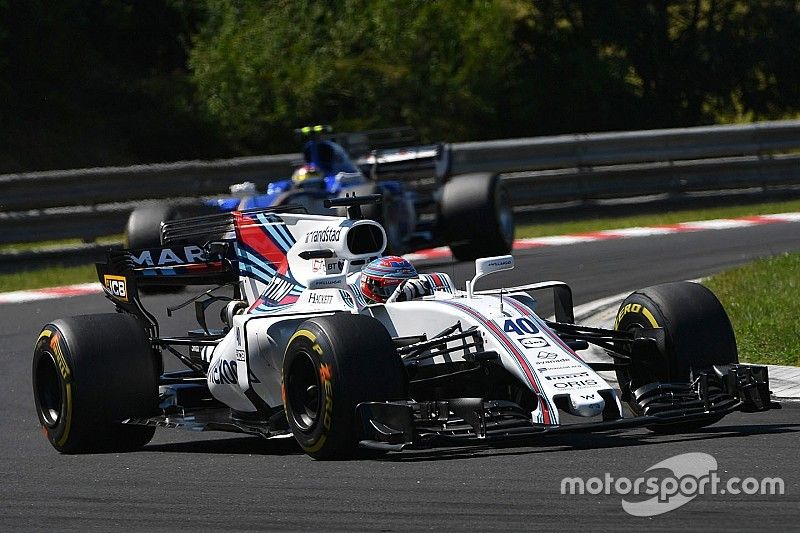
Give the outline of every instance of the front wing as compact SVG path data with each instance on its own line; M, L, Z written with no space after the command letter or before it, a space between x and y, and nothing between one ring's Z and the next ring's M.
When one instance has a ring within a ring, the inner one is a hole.
M419 448L459 444L486 444L543 435L583 432L598 432L625 428L646 427L680 430L695 425L699 426L714 422L733 411L754 412L780 408L780 404L771 401L767 367L735 364L716 367L699 375L692 384L655 383L644 386L632 392L632 400L639 415L630 417L556 425L539 424L532 421L531 414L512 402L477 398L467 398L427 401L368 402L357 405L357 411L361 421L363 439L359 442L362 448L398 451L408 447Z

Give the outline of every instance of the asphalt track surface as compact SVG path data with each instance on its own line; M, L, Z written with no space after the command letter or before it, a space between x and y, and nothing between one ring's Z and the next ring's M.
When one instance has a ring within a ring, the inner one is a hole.
M110 311L110 306L101 295L0 306L0 414L0 531L13 530L356 530L389 531L444 530L499 531L524 530L795 530L800 522L800 464L797 453L800 433L800 408L794 405L762 414L733 414L699 433L659 436L642 429L602 434L547 437L503 448L453 448L392 454L380 460L317 463L300 452L291 439L269 441L218 433L197 433L160 429L150 445L136 453L63 456L53 450L39 431L30 388L30 355L40 327L49 320L68 315ZM601 242L520 251L515 272L496 275L494 285L560 279L572 284L577 304L655 283L704 276L761 256L800 250L800 224L793 223L639 239ZM720 477L781 477L785 484L785 495L704 495L667 514L649 518L630 517L621 509L621 495L561 495L563 477L641 477L649 467L678 453L705 452L717 458ZM454 275L460 285L470 273L471 265L427 265ZM172 319L164 334L179 333L193 324L187 319ZM159 310L176 298L150 297L146 303Z

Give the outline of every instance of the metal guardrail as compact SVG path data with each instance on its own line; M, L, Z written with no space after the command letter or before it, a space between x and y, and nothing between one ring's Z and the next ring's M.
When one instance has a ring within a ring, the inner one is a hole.
M800 119L750 124L639 131L583 134L449 144L440 154L434 166L450 175L482 171L502 173L516 207L564 201L630 197L639 195L754 187L768 188L800 184ZM98 168L0 175L0 243L33 242L71 237L91 242L96 237L122 231L129 212L143 200L161 198L184 199L225 194L231 184L249 180L261 184L289 176L302 157L298 153L203 162L195 161L127 167ZM0 262L8 260L8 254L0 254Z
M566 135L556 136L453 144L449 171L454 174L482 171L517 172L561 168L576 168L656 162L665 162L753 155L759 157L800 148L800 120L790 120L747 124L670 129Z
M664 193L678 194L699 191L720 191L753 187L760 187L766 192L772 188L800 184L800 155L776 155L769 157L746 156L644 164L619 165L506 174L504 178L515 206L568 201L640 196Z
M158 198L186 197L217 194L227 191L230 185L244 181L267 182L289 176L302 156L298 154L285 154L212 161L193 161L125 167L110 167L0 175L0 211L36 210L57 207L97 205L107 203Z

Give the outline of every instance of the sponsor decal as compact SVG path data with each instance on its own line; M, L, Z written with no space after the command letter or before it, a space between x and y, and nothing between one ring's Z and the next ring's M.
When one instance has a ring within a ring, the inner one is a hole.
M312 271L316 273L336 274L341 273L344 265L344 261L336 259L331 260L319 259L312 259Z
M330 366L326 364L320 364L320 378L323 385L324 395L323 425L326 431L330 430L332 413L332 389L331 376L332 374ZM319 345L315 343L314 348L316 349Z
M333 295L322 295L313 293L309 293L309 303L314 304L319 304L323 305L331 303L333 299Z
M548 342L544 338L540 337L523 337L518 340L523 347L528 349L541 348L549 346Z
M193 245L181 247L152 249L140 251L139 255L131 254L132 259L135 265L139 267L150 267L157 266L176 265L199 262L204 262L205 255L203 250L199 246ZM157 257L153 256L157 253Z
M240 347L242 343L241 340L241 329L238 327L236 327L235 330L236 345Z
M107 291L116 299L123 302L128 302L128 294L126 280L124 276L112 275L108 274L104 275L103 284Z
M340 260L330 260L326 261L325 268L325 272L328 274L336 274L341 273L344 265L344 261Z
M524 335L537 334L539 331L535 324L529 318L523 317L522 318L512 319L506 319L503 325L503 331L506 333L513 333L520 336Z
M491 268L509 266L513 264L513 260L509 258L505 258L507 259L499 260L495 260L490 262L485 265L488 267L493 267Z
M560 389L583 388L590 387L598 385L597 381L593 379L585 379L583 380L578 380L570 381L555 383L553 387Z
M309 231L305 236L305 243L318 243L339 241L342 233L342 228L327 227L321 230Z
M554 362L561 356L557 353L542 351L540 351L537 355L537 359L542 360L550 360Z
M338 276L334 279L328 280L314 280L313 284L314 288L323 288L326 286L338 286L342 283Z
M650 310L638 303L628 303L620 310L615 320L614 327L617 328L622 318L629 313L640 313L645 316L645 317L653 328L657 328L660 327Z
M246 359L245 352L246 351L237 349L236 352L236 360L239 362L244 362Z
M578 364L568 364L570 365L553 366L541 367L537 368L537 371L541 372L558 370L579 369L583 367ZM549 361L545 363L563 363L570 362L566 359L561 360ZM538 361L540 364L544 364L545 362Z
M546 376L546 380L554 380L573 379L577 378L588 377L588 372L577 372L568 374L564 374L553 376Z
M208 372L209 379L212 383L220 385L229 385L238 384L237 363L234 361L230 361L223 359L221 359L214 363Z
M53 351L60 372L65 381L69 381L71 374L69 367L67 363L60 345L60 335L56 334L50 339L50 347Z
M594 393L588 393L586 394L581 394L580 397L586 400L594 400L596 396Z

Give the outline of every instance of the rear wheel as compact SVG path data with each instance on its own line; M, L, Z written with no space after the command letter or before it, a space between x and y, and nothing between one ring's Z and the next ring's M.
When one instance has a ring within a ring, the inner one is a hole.
M726 312L717 298L709 289L699 284L687 282L674 282L651 287L634 292L622 302L616 318L615 329L625 331L649 328L664 328L666 358L657 363L633 360L630 367L617 371L617 377L623 396L630 396L631 392L642 386L655 382L672 383L690 383L699 372L710 370L712 366L738 363L738 357L735 336ZM703 420L703 421L651 427L658 431L684 431L708 425L719 419ZM638 413L638 406L631 400L631 408Z
M282 393L287 419L296 439L306 453L317 459L343 459L353 457L358 450L359 422L356 415L356 407L360 402L403 399L407 397L407 381L404 368L390 336L383 325L371 317L342 313L309 320L300 325L289 342L283 364Z
M455 258L461 261L473 260L482 257L504 255L511 252L514 238L514 228L513 213L507 192L498 175L482 173L455 176L444 185L440 210L444 231L444 236Z
M122 451L138 449L150 441L155 431L153 427L120 424L125 419L152 416L157 408L159 365L146 335L134 317L122 314L101 314L72 317L53 321L42 329L34 350L32 372L34 400L40 422L48 439L57 450L64 453L80 453L100 451Z

